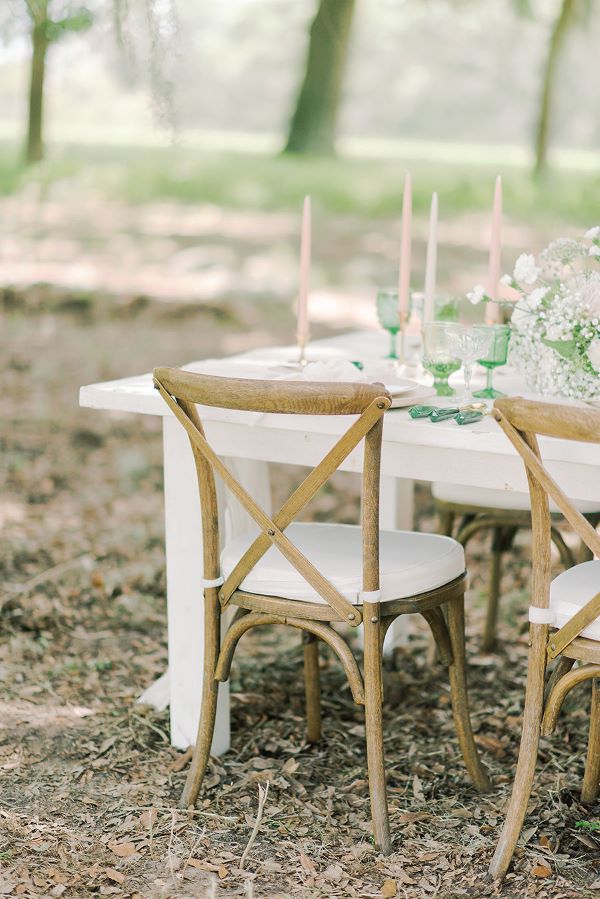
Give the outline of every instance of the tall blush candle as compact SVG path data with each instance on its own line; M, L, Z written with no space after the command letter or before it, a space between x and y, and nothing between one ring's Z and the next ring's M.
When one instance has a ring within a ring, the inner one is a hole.
M300 277L297 312L297 341L300 346L304 348L310 337L309 328L308 303L311 257L311 203L310 196L305 196L303 205L301 235L300 260Z
M398 289L400 318L402 322L408 320L411 265L411 239L412 217L412 187L411 176L408 172L405 177L402 210L402 229L399 268L399 285Z
M488 293L492 300L498 300L501 260L501 237L502 215L502 178L498 174L495 185L492 219L489 262ZM489 303L486 308L486 322L491 323L499 322L501 318L501 309L496 303Z
M423 323L435 320L435 302L436 280L437 256L437 236L438 214L438 197L436 192L433 192L431 200L429 227L426 260L426 266L424 292L423 319Z

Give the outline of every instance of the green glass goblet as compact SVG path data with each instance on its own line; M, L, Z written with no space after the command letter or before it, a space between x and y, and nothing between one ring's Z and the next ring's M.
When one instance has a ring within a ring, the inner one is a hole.
M473 393L474 398L494 399L506 395L493 387L493 372L495 368L506 364L510 337L510 326L503 324L493 324L487 325L483 324L473 326L473 331L477 333L485 333L488 337L486 351L477 360L479 365L486 369L487 378L485 388Z
M448 383L449 375L461 368L461 359L457 352L455 336L458 331L458 327L455 323L443 322L430 322L425 324L423 332L423 365L434 377L434 387L438 396L454 396L454 391Z
M385 358L395 360L399 359L397 348L397 336L401 328L401 323L399 307L398 291L394 289L380 289L377 293L376 303L378 320L381 326L390 333L390 350Z

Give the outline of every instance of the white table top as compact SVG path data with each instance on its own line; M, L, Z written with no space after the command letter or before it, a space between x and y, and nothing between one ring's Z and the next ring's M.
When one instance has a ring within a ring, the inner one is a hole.
M523 490L527 489L522 464L506 437L491 416L470 426L459 426L451 420L434 424L427 420L411 420L406 409L391 409L385 415L382 472L401 477ZM349 416L259 415L204 406L201 412L208 436L218 452L275 462L315 463L331 444L331 435L341 434L349 425ZM600 453L598 445L542 438L540 447L552 473L573 498L600 500ZM89 408L165 416L171 414L152 384L151 373L82 387L79 404ZM329 340L313 342L308 353L309 359L337 356L349 359L383 358L387 336L379 332L355 332ZM247 377L248 366L293 359L297 351L291 346L250 351L221 361L232 378L243 368L243 377ZM499 369L494 375L498 388L509 394L527 395L523 384L507 370ZM350 470L360 470L360 460L355 451L346 467ZM189 366L202 368L202 362Z

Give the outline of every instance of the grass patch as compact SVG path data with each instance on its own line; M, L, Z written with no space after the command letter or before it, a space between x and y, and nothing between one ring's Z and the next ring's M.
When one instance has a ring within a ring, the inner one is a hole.
M442 216L446 218L468 212L487 211L491 206L494 176L500 171L503 175L506 213L513 219L534 223L569 223L582 227L595 224L600 196L600 178L595 170L552 169L542 181L533 180L527 167L511 158L505 165L498 165L498 153L469 153L467 161L435 161L425 158L369 158L347 157L309 159L271 155L265 153L208 150L186 147L53 145L45 162L26 170L21 167L16 144L0 143L0 192L6 196L34 183L42 194L88 190L136 204L160 199L184 203L210 203L226 207L263 209L269 211L298 211L304 194L311 193L318 211L335 214L350 214L361 218L398 217L401 206L404 172L409 167L413 174L415 215L426 216L433 188L439 192Z

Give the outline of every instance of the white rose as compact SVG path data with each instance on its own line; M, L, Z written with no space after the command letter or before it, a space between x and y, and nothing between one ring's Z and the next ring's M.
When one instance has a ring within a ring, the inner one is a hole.
M566 341L574 339L571 331L565 330L564 326L557 324L551 324L547 326L545 335L548 340L555 341Z
M516 261L513 274L514 280L520 283L527 284L532 284L539 278L540 270L535 263L535 257L530 254L521 254Z
M590 246L588 253L589 256L598 257L600 257L600 246L594 244L594 245Z
M470 302L474 305L479 304L483 299L485 295L485 288L481 285L476 285L471 291L467 293L467 297Z
M535 289L528 294L527 300L527 304L529 308L533 309L537 309L548 292L548 287L540 287Z
M585 232L584 237L585 239L594 240L600 236L600 225L591 228Z
M596 272L592 272L581 288L578 306L582 307L583 313L588 319L600 318L600 273Z
M600 372L600 338L595 338L588 347L587 352L588 357L592 365L597 372Z
M516 330L520 330L522 328L526 328L531 319L531 313L521 306L520 305L516 305L513 310L511 316L511 323Z

